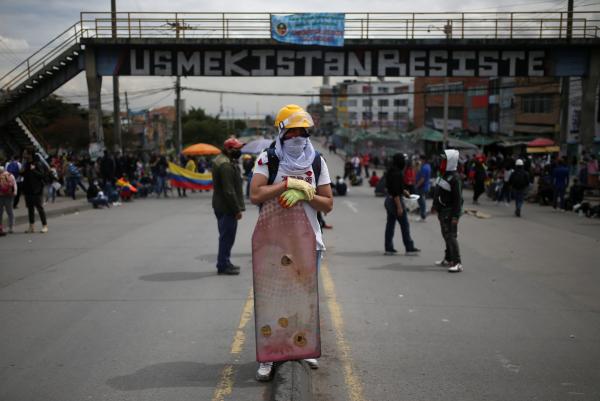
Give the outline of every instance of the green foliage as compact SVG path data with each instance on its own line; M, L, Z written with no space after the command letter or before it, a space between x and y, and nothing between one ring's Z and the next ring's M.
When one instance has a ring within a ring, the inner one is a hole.
M182 117L183 128L182 133L184 146L188 146L197 143L206 143L221 147L224 141L233 133L238 133L245 129L246 125L244 121L240 120L234 120L232 129L228 130L227 122L221 120L217 117L208 116L203 109L199 108L198 109L192 108L187 114Z
M89 141L88 112L81 108L79 104L66 103L59 96L51 95L34 106L25 114L25 118L29 122L33 129L34 133L40 136L43 142L47 143L51 149L56 149L60 147L65 147L75 149L82 149L87 148Z

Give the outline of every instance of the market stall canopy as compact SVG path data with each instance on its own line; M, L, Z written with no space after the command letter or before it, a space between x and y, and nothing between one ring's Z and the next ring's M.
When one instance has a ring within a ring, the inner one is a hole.
M448 146L449 148L462 149L469 149L478 150L478 146L469 142L450 137L448 140Z
M194 156L213 155L221 154L221 150L214 146L209 144L203 143L198 143L188 147L184 149L182 153L187 156Z
M420 140L434 142L443 142L444 138L443 133L428 127L420 127L408 133L408 136L412 137L415 140Z
M538 146L534 147L527 147L526 152L529 153L556 153L560 152L560 147L558 146Z
M475 145L480 146L486 146L499 142L499 140L488 136L480 135L475 135L477 136L469 137L465 137L459 138L465 142Z
M528 148L529 147L548 147L555 146L555 142L552 140L547 138L539 137L527 143Z
M251 141L245 144L241 149L242 153L249 154L259 154L270 146L273 140L264 138L260 138Z

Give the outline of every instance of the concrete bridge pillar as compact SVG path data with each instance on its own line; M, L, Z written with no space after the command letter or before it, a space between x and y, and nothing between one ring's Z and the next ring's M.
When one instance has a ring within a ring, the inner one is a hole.
M96 68L95 48L87 47L85 51L85 71L88 90L89 112L88 122L89 126L90 144L97 143L102 147L104 147L104 135L102 123L101 93L102 81L102 76L98 75Z
M595 134L597 117L596 110L598 99L598 87L600 80L600 49L596 47L591 50L590 55L590 59L589 72L588 76L582 78L581 120L580 133L580 141L584 149L590 149L593 143Z

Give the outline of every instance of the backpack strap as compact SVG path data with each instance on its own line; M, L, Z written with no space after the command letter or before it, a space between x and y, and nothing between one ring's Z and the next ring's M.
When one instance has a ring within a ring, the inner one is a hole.
M268 178L268 185L272 185L274 182L277 175L279 164L279 160L275 152L275 141L273 141L267 150L268 164L269 177Z
M312 167L315 177L315 186L318 186L318 184L321 172L321 154L317 151L315 149L315 156L312 163Z

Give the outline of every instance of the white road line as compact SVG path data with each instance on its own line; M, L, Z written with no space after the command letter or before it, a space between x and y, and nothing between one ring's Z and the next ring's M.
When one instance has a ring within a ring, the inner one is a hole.
M358 212L357 208L356 208L354 203L346 200L342 202L351 210L355 213L359 213Z

